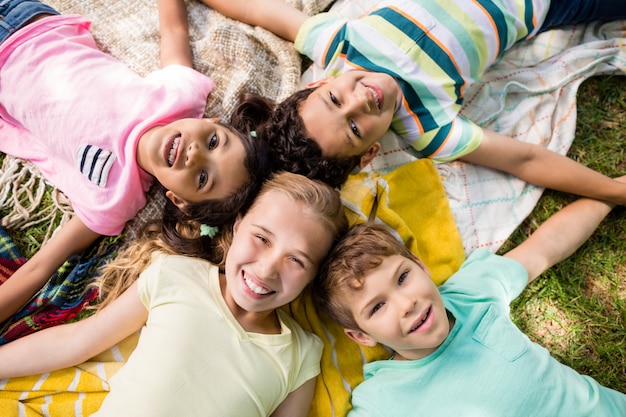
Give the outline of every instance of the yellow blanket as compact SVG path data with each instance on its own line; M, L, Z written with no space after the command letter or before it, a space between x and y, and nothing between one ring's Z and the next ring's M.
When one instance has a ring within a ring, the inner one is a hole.
M387 174L375 172L352 175L342 189L342 196L351 225L371 220L387 225L416 254L421 258L429 269L434 282L439 285L458 269L465 258L461 239L455 224L439 175L430 160L419 160L400 167ZM320 376L318 377L315 395L309 416L344 417L350 409L350 391L363 380L362 365L366 362L389 357L389 352L381 346L370 348L359 346L345 335L342 328L325 316L318 315L313 306L310 296L306 293L287 307L289 311L305 329L318 335L324 343Z
M100 408L101 404L109 390L108 381L124 364L136 346L138 338L138 333L131 336L112 348L95 357L91 360L76 367L71 367L45 374L6 380L0 380L0 417L16 417L49 416L56 417L89 416Z

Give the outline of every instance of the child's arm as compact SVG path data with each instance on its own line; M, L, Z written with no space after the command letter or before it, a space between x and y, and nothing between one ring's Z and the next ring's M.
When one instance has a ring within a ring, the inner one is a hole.
M507 136L483 129L484 137L480 145L476 150L462 158L464 161L488 167L509 173L525 181L542 187L615 203L622 205L626 204L626 184L616 181L582 165L567 157L546 149L542 146L519 141Z
M585 198L581 198L557 212L545 222L524 242L504 255L520 262L527 270L530 282L550 267L571 255L590 237L600 223L612 209L615 205L611 203ZM619 181L625 181L626 177L621 177Z
M316 379L312 378L290 393L270 416L273 417L305 417L308 415L315 388Z
M200 0L205 4L222 14L230 18L255 26L260 26L289 41L293 42L301 26L308 17L305 13L288 4L283 0Z
M177 64L189 67L193 67L193 60L189 36L187 9L184 0L158 0L160 43L160 52L161 68L168 65Z
M109 348L140 329L147 319L148 312L141 302L137 292L137 283L135 283L118 298L99 312L88 318L74 323L51 327L16 340L0 347L0 379L44 373L81 363Z
M42 246L40 250L14 273L11 278L0 286L0 322L5 321L20 309L49 279L70 256L81 252L88 248L100 235L90 230L79 218L75 216L58 230L48 242Z

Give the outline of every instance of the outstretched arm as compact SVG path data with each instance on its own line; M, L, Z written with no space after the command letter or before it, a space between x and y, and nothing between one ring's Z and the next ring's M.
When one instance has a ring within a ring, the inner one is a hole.
M524 242L504 255L520 262L528 272L530 282L550 267L571 255L590 237L600 223L608 214L615 205L611 203L585 198L581 198L560 210L545 222ZM626 177L620 177L619 181L626 181Z
M20 309L49 279L58 268L71 256L87 249L100 235L87 228L81 220L75 216L67 224L63 225L47 243L27 262L23 265L4 283L0 287L0 322L5 321Z
M306 417L309 413L310 406L313 398L316 382L316 378L312 378L304 383L295 390L291 392L271 415L271 417Z
M160 43L160 53L161 67L174 64L193 67L193 60L189 36L187 9L184 0L158 0Z
M68 324L48 328L16 340L0 347L0 379L39 374L79 364L91 358L97 354L109 348L140 329L147 320L148 312L141 302L137 290L136 282L118 298L96 314L86 319Z
M305 13L288 4L283 0L200 0L205 4L222 14L230 18L255 26L260 26L289 41L294 42L299 30L303 23L308 17Z
M484 135L483 141L476 150L462 158L464 161L488 167L509 173L527 182L547 188L610 202L621 205L626 205L626 184L610 178L582 165L567 157L551 151L542 146L519 141L507 136L483 129Z

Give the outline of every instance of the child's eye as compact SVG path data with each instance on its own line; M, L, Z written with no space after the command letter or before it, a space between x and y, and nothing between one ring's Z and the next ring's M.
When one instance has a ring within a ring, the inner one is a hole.
M408 271L403 271L398 279L398 284L400 285L404 282L408 275Z
M338 100L334 94L333 93L329 93L329 97L332 103L336 105L338 107L340 107L340 104Z
M381 309L384 304L382 303L378 303L372 308L371 313L371 315L373 315L378 311Z
M264 236L260 235L259 235L254 236L262 243L266 245L270 243L269 242Z
M303 268L305 267L304 262L303 262L299 259L296 257L290 257L290 260L294 262L299 265L299 266Z
M353 121L350 121L350 127L352 132L353 132L355 136L360 138L360 133L357 126L356 125Z
M202 171L200 174L199 179L199 189L203 188L207 181L207 176L208 178L206 171Z
M208 149L211 150L215 149L217 146L219 142L217 135L213 135L209 140L209 142Z

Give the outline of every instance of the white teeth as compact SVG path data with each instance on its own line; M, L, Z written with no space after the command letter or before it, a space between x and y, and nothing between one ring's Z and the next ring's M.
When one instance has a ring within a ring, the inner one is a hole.
M376 107L379 108L380 108L380 105L379 98L375 90L374 90L370 87L366 87L367 90L370 91L374 98L376 103Z
M168 156L168 162L171 167L173 165L176 154L177 149L180 141L180 137L176 137L174 140Z
M255 293L260 295L264 295L270 293L271 291L259 286L258 286L249 279L248 278L244 278L244 280L248 287Z
M420 322L415 325L410 331L412 332L418 329L423 323L427 318L429 314L430 310L425 314L425 315Z

